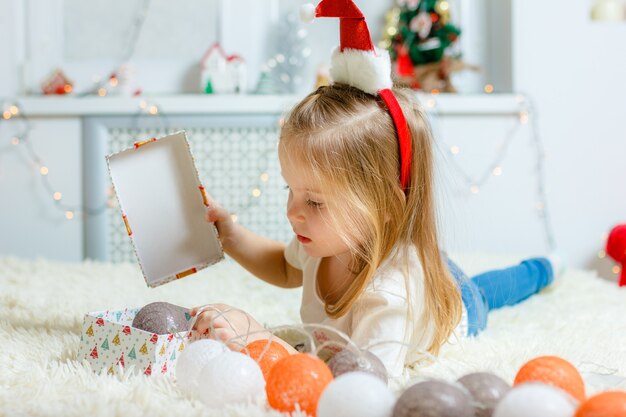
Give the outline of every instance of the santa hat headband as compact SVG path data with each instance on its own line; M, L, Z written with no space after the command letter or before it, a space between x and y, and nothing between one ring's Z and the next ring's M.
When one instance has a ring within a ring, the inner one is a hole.
M398 138L400 157L400 183L406 194L409 180L412 150L411 139L406 119L398 102L392 91L391 66L388 52L374 47L364 16L352 0L323 0L315 7L310 4L304 5L301 10L302 20L311 21L315 17L335 17L340 19L340 46L334 50L332 54L330 74L334 81L350 85L370 94L377 95L384 101L395 125Z

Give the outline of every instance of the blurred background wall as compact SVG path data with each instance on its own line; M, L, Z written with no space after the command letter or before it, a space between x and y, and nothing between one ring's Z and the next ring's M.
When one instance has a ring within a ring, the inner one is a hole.
M0 122L0 255L77 261L94 255L88 246L111 237L102 218L115 218L117 207L90 217L80 209L107 198L103 153L111 151L112 131L123 128L130 137L135 132L159 131L162 122L143 122L153 104L162 116L174 121L168 127L201 129L194 140L198 149L215 138L220 122L233 132L261 117L243 141L251 147L259 133L276 135L279 117L313 87L329 62L329 52L338 42L338 21L325 18L305 26L294 20L301 2L293 0L191 0L175 3L163 1L0 0L0 96L5 113L17 102L21 116ZM626 221L626 129L623 118L626 113L626 20L593 20L594 1L485 0L449 0L452 21L462 29L458 47L465 62L482 67L480 72L464 71L453 76L458 94L418 93L432 120L438 143L441 219L445 247L452 251L539 254L556 249L571 266L596 268L610 277L612 265L598 256L610 227ZM284 240L289 233L266 218L281 215L281 192L267 187L251 204L247 195L257 189L257 174L267 174L275 162L234 163L245 172L255 172L248 183L233 186L225 170L222 178L211 178L221 198L248 210L242 221L250 222ZM204 95L199 82L203 55L215 41L220 43L226 55L237 54L246 61L245 95ZM303 59L292 91L252 96L269 65L278 57ZM375 42L382 40L389 23L389 11L397 4L392 0L361 0L356 2L366 15ZM109 94L98 101L98 88L120 64L125 64L128 88L142 90L139 97ZM41 98L41 84L58 67L72 80L74 91L66 98ZM202 150L203 175L210 177L215 152ZM76 205L76 210L62 208L51 194L62 191L62 201ZM254 154L259 161L274 158L262 149ZM50 169L45 175L50 187L42 182L41 161ZM93 181L104 186L93 194ZM18 138L28 128L28 140Z

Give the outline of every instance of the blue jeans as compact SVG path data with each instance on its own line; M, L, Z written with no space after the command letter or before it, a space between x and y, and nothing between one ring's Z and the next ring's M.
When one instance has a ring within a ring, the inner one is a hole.
M447 260L449 269L459 285L463 302L467 310L468 320L468 335L474 336L486 328L488 311L502 307L514 305L537 293L553 281L553 272L550 262L544 258L532 258L523 261L518 265L502 269L485 272L475 276L470 279L465 274L456 264L449 259Z

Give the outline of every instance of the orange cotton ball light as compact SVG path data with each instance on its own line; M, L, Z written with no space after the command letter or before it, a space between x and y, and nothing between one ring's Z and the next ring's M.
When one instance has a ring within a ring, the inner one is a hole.
M316 416L317 404L322 393L328 384L334 379L329 367L320 359L307 353L299 353L284 358L277 362L269 373L266 386L267 399L271 407L282 412L291 412L296 410L296 404L303 411L312 416Z
M626 416L626 392L622 391L608 391L596 395L590 398L580 406L575 415L575 417L622 417Z
M585 397L585 388L583 380L577 369L569 362L561 358L553 356L546 356L536 358L528 362L519 370L514 382L514 386L525 382L534 381L549 384L557 387L565 391L579 401L584 401Z
M268 379L269 373L276 363L282 359L289 356L289 352L279 343L274 341L270 341L266 339L262 339L249 343L242 352L247 354L258 363L266 381Z

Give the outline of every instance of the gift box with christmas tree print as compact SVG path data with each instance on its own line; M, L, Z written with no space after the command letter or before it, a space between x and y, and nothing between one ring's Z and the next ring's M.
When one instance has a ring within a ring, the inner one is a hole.
M140 308L92 312L85 315L82 329L78 361L87 360L95 372L105 371L110 374L122 373L131 369L136 372L140 372L146 375L171 375L175 370L176 362L178 357L188 344L200 336L194 331L184 331L177 333L160 335L148 332L132 327L133 320ZM186 314L187 321L191 322L191 316Z

